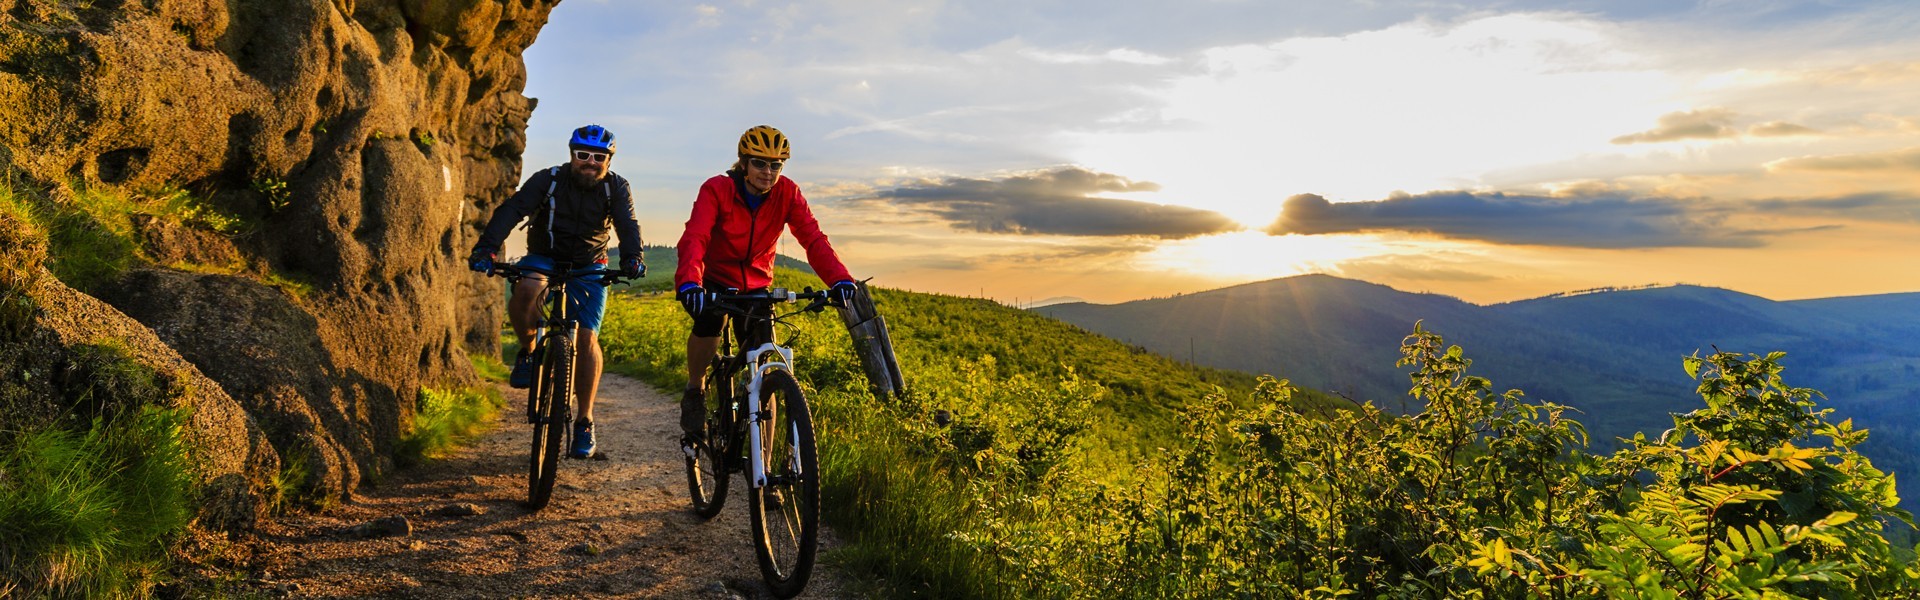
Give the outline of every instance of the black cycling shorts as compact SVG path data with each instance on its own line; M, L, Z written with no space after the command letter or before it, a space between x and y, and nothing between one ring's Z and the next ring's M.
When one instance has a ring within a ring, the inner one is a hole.
M752 319L754 327L743 327L741 322L746 321L730 313L715 309L694 317L692 330L692 334L697 337L715 337L720 335L723 327L729 319L734 321L734 337L741 349L749 349L772 340L772 324L770 320L760 319ZM773 306L769 304L760 304L749 309L751 314L770 319L773 314ZM750 293L765 292L763 288L738 293Z

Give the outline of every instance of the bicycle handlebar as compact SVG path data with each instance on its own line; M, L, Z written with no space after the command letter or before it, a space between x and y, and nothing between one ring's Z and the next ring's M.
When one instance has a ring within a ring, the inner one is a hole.
M602 268L598 269L578 270L568 273L528 266L496 263L487 273L488 276L497 276L516 281L529 273L535 273L552 277L557 277L575 280L597 275L605 277L598 283L607 286L618 284L630 284L634 278L625 277L620 270ZM645 277L644 266L639 277Z
M783 288L773 288L768 291L744 294L717 292L712 294L715 300L724 301L767 302L774 303L797 302L801 300L826 300L831 297L827 290L816 291L809 287L797 292Z
M746 316L746 311L730 306L724 303L754 303L777 304L795 302L806 300L811 301L796 312L818 312L831 304L831 295L827 289L817 291L809 287L797 292L784 288L773 288L767 291L743 294L718 292L711 293L717 308Z

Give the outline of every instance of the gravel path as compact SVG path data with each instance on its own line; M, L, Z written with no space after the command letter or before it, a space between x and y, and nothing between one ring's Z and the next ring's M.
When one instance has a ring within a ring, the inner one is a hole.
M364 488L353 502L322 514L291 516L263 526L252 542L252 565L262 588L279 595L306 598L768 598L749 541L747 504L737 477L724 511L708 522L691 513L677 438L677 401L634 379L610 373L602 380L596 427L600 447L610 460L563 460L551 505L535 514L522 507L530 427L513 419L526 393L502 387L510 400L501 425L474 445L425 466L404 471L380 486ZM819 564L802 598L848 597L832 564ZM396 524L404 516L408 533L395 535L361 531L377 523ZM822 532L822 554L836 544L830 532ZM483 513L458 517L465 504Z

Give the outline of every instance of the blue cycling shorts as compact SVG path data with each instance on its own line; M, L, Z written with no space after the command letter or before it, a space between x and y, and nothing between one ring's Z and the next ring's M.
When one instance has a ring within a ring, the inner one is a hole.
M583 329L597 332L605 315L607 286L601 284L602 276L595 275L571 280L567 286L568 306L568 313L580 323ZM557 268L555 260L545 256L530 254L517 261L516 265L522 267L532 267L551 271ZM604 269L608 263L602 259L583 268L573 270L574 273Z

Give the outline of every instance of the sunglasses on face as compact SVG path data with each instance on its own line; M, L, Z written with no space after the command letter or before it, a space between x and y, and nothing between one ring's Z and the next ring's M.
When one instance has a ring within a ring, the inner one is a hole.
M784 161L775 160L771 161L751 156L748 160L748 164L755 168L778 172L784 167Z
M610 159L610 154L606 153L594 152L580 150L573 151L573 157L577 160L585 162L598 163L603 163Z

